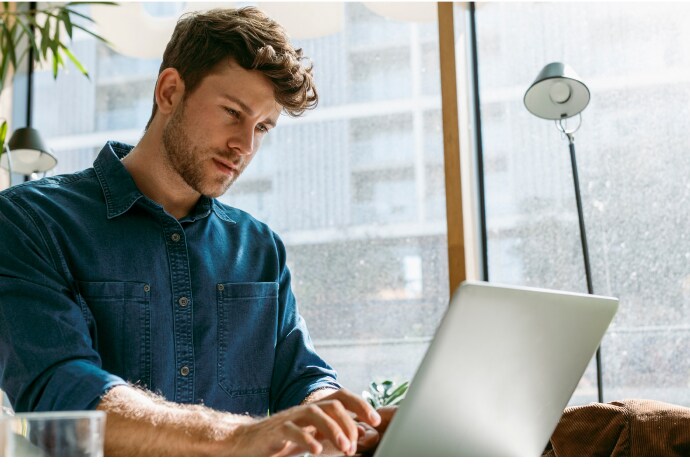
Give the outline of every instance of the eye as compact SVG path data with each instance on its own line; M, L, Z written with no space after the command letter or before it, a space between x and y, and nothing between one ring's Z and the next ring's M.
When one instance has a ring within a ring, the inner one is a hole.
M224 109L228 115L235 118L239 117L239 112L233 109L228 107L224 107Z
M265 124L258 124L256 127L256 129L260 132L265 134L266 133L270 130L269 129Z

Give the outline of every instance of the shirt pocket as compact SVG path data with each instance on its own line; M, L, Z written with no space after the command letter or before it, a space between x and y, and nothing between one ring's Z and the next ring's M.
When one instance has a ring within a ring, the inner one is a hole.
M83 282L78 282L79 292L93 315L96 325L96 348L100 355L103 369L128 381L145 386L150 385L151 377L150 320L150 285L142 282Z
M218 376L219 386L231 397L236 398L237 406L241 409L261 411L263 414L268 408L268 400L273 370L277 338L278 306L278 284L274 282L260 282L258 283L221 283L217 285L218 309Z

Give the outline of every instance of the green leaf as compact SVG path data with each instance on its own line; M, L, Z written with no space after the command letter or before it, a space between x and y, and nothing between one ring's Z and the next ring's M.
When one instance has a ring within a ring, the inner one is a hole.
M95 21L91 17L87 15L72 9L65 7L70 4L66 4L62 9L71 15L78 16L90 22L95 23Z
M39 49L36 43L36 39L34 34L30 27L25 24L22 18L17 18L16 21L23 30L27 36L29 41L37 56L40 54Z
M3 62L8 62L9 58L8 52L8 48L11 48L12 44L7 44L6 39L6 29L4 23L0 25L0 57Z
M397 404L402 401L407 391L409 384L407 381L399 385L390 380L386 380L380 383L371 382L369 386L369 392L363 392L362 395L373 406L377 408L382 406L393 405Z
M391 405L396 404L403 399L407 391L410 382L405 382L399 386L392 391L386 399L386 404Z
M42 27L38 27L41 34L41 46L40 46L43 56L47 56L47 51L50 44L50 17L46 17L46 21Z
M362 396L372 407L376 409L376 408L380 407L380 405L377 400L377 398L370 393L366 391L362 391Z
M85 68L81 63L67 47L62 44L61 43L61 47L64 52L70 60L77 68L83 75L90 79L88 72Z
M7 133L8 128L8 124L6 120L3 120L0 124L0 157L4 151L5 147L5 141Z
M72 30L73 32L72 24L69 13L62 9L58 15L59 17L62 21L64 25L66 31L70 39L72 39Z
M60 57L58 53L53 52L52 55L53 57L52 64L53 76L56 80L58 73Z
M81 30L92 36L107 45L112 45L112 43L103 37L81 26L77 24L73 24L73 27Z
M60 20L58 17L55 25L55 29L53 35L53 40L55 44L55 46L56 50L59 45L60 31Z
M4 46L2 49L2 57L0 61L0 91L1 93L4 86L5 77L7 77L8 72L10 63L9 64L9 59L8 54L4 50Z
M119 4L115 2L101 2L96 1L92 2L69 2L59 7L60 9L68 12L72 15L78 16L90 22L95 23L95 20L88 15L80 12L70 7L72 6L85 5L114 6L118 6Z
M16 69L17 65L15 50L16 45L14 42L13 34L14 26L9 30L5 25L2 31L6 42L3 48L3 55L6 54L9 60Z
M43 8L22 9L10 11L11 3L3 0L0 4L3 10L0 14L0 92L4 87L5 80L8 76L11 66L18 67L26 57L29 50L33 50L36 61L52 59L53 78L57 78L59 69L65 65L65 59L62 53L68 58L83 75L89 78L88 71L76 57L65 43L60 42L60 33L63 27L71 42L75 29L81 30L103 43L113 46L108 40L85 27L74 23L74 18L81 18L91 23L96 23L90 16L74 9L84 5L100 5L117 6L117 2L101 2L95 1L73 2L55 5L48 4ZM45 21L39 24L36 15L46 15ZM22 47L21 53L17 49L19 43L28 42L26 47ZM14 18L11 28L6 24L9 17Z
M63 5L66 7L68 6L93 5L118 6L120 4L116 2L106 1L80 1L78 2L68 2Z

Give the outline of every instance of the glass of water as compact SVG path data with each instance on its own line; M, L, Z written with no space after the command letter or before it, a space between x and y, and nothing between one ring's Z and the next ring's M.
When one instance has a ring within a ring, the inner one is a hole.
M92 457L103 457L103 451L106 415L103 411L68 411L66 412L39 412L0 416L0 456Z

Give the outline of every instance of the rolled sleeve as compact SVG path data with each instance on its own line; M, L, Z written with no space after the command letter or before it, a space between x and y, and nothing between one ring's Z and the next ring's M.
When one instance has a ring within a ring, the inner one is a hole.
M39 217L25 202L19 203L12 199L14 188L0 196L0 386L6 393L15 411L80 410L95 408L103 394L115 385L126 384L124 380L101 369L101 361L92 340L93 321L75 293L58 248L52 242L50 232L41 222Z
M276 354L271 392L271 411L279 411L300 404L306 397L316 390L324 388L340 389L337 379L336 371L316 353L305 322L298 311L294 295L291 289L291 279L289 270L285 263L285 249L277 237L278 252L281 259L281 270L279 286L279 338L276 348Z

